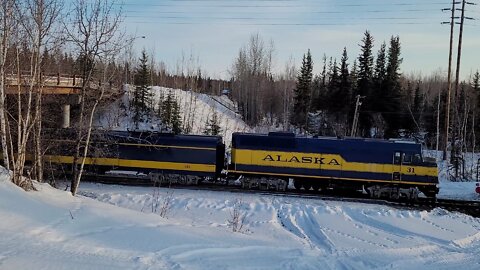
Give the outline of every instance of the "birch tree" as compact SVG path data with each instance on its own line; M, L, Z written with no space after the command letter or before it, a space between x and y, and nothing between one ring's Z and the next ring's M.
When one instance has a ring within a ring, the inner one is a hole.
M3 164L8 171L10 169L9 152L7 141L7 122L5 103L5 97L6 93L5 89L6 83L6 67L7 53L10 46L11 32L14 27L13 14L14 0L2 0L0 10L1 23L0 36L0 106L0 137L2 149L3 157Z
M34 101L32 110L33 116L32 120L33 122L34 164L34 172L32 176L41 183L43 180L43 160L42 137L42 103L44 83L42 80L43 68L44 65L42 56L42 52L48 51L49 46L53 47L57 44L60 37L55 27L59 25L56 22L60 15L62 5L56 0L24 0L22 4L22 8L20 12L20 22L26 34L27 42L31 44L30 67L28 79L29 94L33 94Z
M70 22L65 25L67 37L81 60L81 71L83 79L80 92L79 117L77 125L75 152L73 160L73 177L71 183L71 191L72 195L76 194L84 168L89 148L92 131L93 118L97 107L106 94L109 84L109 80L112 76L112 71L101 67L108 67L108 64L125 46L126 41L121 40L122 35L120 27L122 13L115 1L105 0L76 0L73 4L73 9L70 14ZM99 79L98 85L93 84L94 79ZM104 62L104 66L99 64Z

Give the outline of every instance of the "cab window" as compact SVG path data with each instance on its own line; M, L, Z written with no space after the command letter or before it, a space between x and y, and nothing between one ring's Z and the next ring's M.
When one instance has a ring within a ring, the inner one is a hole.
M395 152L394 155L394 164L400 164L401 162L401 152Z
M404 153L403 156L403 164L411 164L412 162L412 155L407 153Z
M413 157L413 163L416 163L417 164L422 162L422 159L420 154L415 154Z

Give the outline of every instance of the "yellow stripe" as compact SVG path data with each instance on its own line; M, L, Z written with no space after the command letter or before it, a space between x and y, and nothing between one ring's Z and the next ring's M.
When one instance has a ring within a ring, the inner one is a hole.
M87 157L85 160L85 165L94 165L113 166L126 167L145 168L163 170L181 170L185 171L208 172L215 172L215 165L207 164L184 163L174 162L144 161L146 160L133 160L110 158L91 158ZM45 156L45 160L55 163L62 163L69 164L73 163L73 156Z
M328 177L320 176L308 175L286 174L273 173L259 172L241 171L237 170L231 170L228 172L232 173L262 175L273 175L278 176L297 177L308 178L327 179L325 180L331 179L335 179L351 181L359 181L366 182L364 181L373 182L387 183L394 184L412 184L419 185L434 186L437 184L433 183L417 182L403 181L381 180L364 179L360 178L355 178L333 177Z
M438 177L437 167L430 167L416 166L385 164L371 163L349 162L345 161L340 155L334 154L309 153L293 152L268 151L262 150L232 149L232 163L235 164L292 168L313 169L318 169L342 171L364 172L381 173L386 173L390 174L394 172L400 172L404 175L414 175ZM278 155L283 160L290 160L295 157L302 162L302 158L309 158L313 161L308 163L296 162L285 162L277 161ZM314 163L315 158L322 159L323 164Z
M114 145L138 146L136 147L150 147L169 148L188 149L199 150L203 150L216 151L216 148L206 147L197 147L185 146L167 145L147 144L126 143L125 143L117 143ZM52 141L59 142L73 143L76 141L68 140L54 140ZM109 144L111 143L105 142L100 142L98 143L104 143Z

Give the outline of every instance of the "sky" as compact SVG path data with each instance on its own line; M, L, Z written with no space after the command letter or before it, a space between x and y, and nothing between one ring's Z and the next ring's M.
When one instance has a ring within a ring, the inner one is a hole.
M158 60L165 62L170 70L174 71L192 56L195 60L190 62L200 67L204 73L216 78L228 78L232 64L240 48L246 44L252 34L259 34L266 44L273 40L274 48L274 69L278 72L282 72L287 62L292 59L298 69L303 55L310 48L314 61L314 72L320 72L323 55L340 59L342 50L346 46L351 63L357 57L360 51L359 45L366 29L370 31L375 40L374 55L384 41L388 42L392 35L399 35L402 46L403 63L401 67L403 73L427 75L439 71L445 74L448 66L449 39L450 27L440 23L449 21L451 13L442 9L451 7L450 0L257 0L124 0L123 10L125 17L125 25L127 33L143 38L136 38L134 46L138 53L144 48ZM480 6L467 6L466 16L478 20L467 20L464 28L461 73L462 78L467 78L480 67ZM458 24L455 29L455 53L459 30ZM470 0L474 2L480 4L480 0Z

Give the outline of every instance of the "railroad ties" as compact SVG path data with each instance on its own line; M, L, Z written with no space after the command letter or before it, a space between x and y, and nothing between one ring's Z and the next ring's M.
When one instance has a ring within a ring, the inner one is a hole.
M436 208L441 208L453 212L460 212L478 218L480 217L480 201L470 201L458 200L425 198L421 197L414 201L404 200L392 200L377 198L369 198L366 194L322 193L310 191L289 189L284 191L278 190L252 189L245 189L240 185L227 185L223 183L202 183L199 185L186 186L188 185L174 185L168 188L180 189L203 190L237 193L260 194L265 195L289 197L293 198L312 199L363 203L368 204L383 205L399 209L418 210L430 211ZM108 184L130 185L143 186L154 186L149 177L145 176L97 175L85 175L83 180Z

